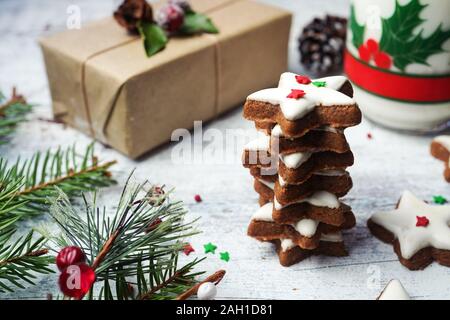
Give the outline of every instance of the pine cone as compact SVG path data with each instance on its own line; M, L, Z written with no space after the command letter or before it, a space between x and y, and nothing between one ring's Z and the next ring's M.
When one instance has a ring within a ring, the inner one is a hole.
M346 34L347 18L328 15L324 19L316 18L306 26L305 26L299 39L299 49L301 56L301 62L307 69L316 74L327 74L333 71L339 70L342 68Z
M152 7L144 0L125 0L114 13L114 17L119 24L123 27L127 29L131 33L138 33L137 23L140 21L153 22L153 14Z

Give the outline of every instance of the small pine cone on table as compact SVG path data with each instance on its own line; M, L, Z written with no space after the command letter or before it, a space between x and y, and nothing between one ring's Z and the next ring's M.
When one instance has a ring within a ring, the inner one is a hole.
M309 24L305 26L299 38L299 49L301 57L300 60L306 69L317 75L328 74L334 71L338 71L342 68L346 34L347 20L346 18L328 15L324 19L320 18L314 18Z

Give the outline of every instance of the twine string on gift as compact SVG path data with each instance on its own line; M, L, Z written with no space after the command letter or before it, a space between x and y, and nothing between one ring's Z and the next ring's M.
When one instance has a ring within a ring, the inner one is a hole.
M94 138L96 138L96 134L93 125L89 104L86 82L86 66L89 61L94 58L102 54L110 51L133 42L137 40L134 37L122 43L109 47L97 52L90 55L83 61L81 68L81 87L84 105L84 109L86 116L86 118L90 135ZM112 107L110 111L112 113Z
M107 113L106 120L100 129L100 132L95 130L90 107L86 83L86 71L87 63L94 58L110 51L137 41L141 41L141 37L133 37L125 41L101 50L90 55L83 61L81 68L81 88L85 114L89 132L94 139L100 138L99 135L103 135L109 118L113 112L116 101L123 86L120 87ZM205 34L201 36L209 37L212 41L214 48L214 61L216 77L214 99L214 116L217 117L219 112L220 105L221 73L221 66L220 61L221 57L220 52L220 44L217 36L212 34ZM211 13L243 0L230 0L228 1L204 11L205 14ZM104 138L99 140L105 140Z
M221 58L220 54L221 50L220 49L220 45L217 36L212 34L207 34L205 35L212 39L214 47L214 56L215 76L216 74L215 80L214 107L214 118L218 117L219 111L220 102L221 76L221 69L220 58Z

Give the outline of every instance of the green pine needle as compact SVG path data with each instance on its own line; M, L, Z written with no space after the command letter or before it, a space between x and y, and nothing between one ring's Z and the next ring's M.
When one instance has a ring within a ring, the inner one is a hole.
M11 98L7 102L5 97L0 91L0 145L6 143L10 135L16 128L18 124L26 120L26 114L30 112L32 108L32 105L28 104L22 96L17 95L15 89L13 89L13 93Z
M26 236L20 238L12 243L11 239L15 233L14 227L5 227L5 223L3 220L0 224L0 292L13 292L15 287L25 289L24 282L33 285L36 278L36 273L45 274L54 272L48 266L55 260L47 254L48 250L44 248L46 240L43 236L38 239L33 239L33 231L29 232Z
M99 163L94 153L94 147L92 143L86 149L83 155L78 155L74 146L64 150L58 148L55 153L49 150L44 153L37 152L28 160L23 161L19 159L12 166L0 156L0 217L7 215L13 215L24 218L40 214L49 206L49 199L58 195L55 186L62 190L71 197L79 195L84 191L89 191L99 187L104 187L114 183L108 170L116 161Z
M191 271L201 260L196 259L182 267L178 267L178 255L184 244L184 239L197 233L193 228L194 221L185 222L186 210L181 202L173 201L169 198L170 192L161 194L147 183L132 186L127 182L114 215L110 216L106 214L106 209L97 207L95 194L91 203L84 197L84 210L78 210L73 207L64 193L51 205L51 215L61 230L61 234L49 237L57 251L64 246L73 245L80 247L86 254L88 262L96 271L96 283L85 299L116 299L120 300L135 299L148 299L165 300L174 298L194 285L196 276L200 274Z

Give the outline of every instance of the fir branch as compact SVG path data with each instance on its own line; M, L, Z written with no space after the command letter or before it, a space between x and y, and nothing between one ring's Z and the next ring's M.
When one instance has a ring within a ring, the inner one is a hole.
M25 121L25 115L31 111L32 105L28 104L23 96L17 93L15 86L12 91L11 97L7 102L4 95L0 91L0 145L6 143L9 135L13 132L19 123Z
M100 163L94 153L94 145L90 144L86 149L83 156L77 155L75 145L63 151L60 147L54 152L49 150L42 154L38 151L28 160L23 161L19 159L10 167L7 161L0 157L0 219L4 214L15 215L23 218L39 214L49 206L49 199L59 195L56 186L72 197L79 195L83 192L110 185L114 183L108 170L116 161Z
M184 246L182 239L198 233L192 228L196 220L189 222L184 221L186 211L181 202L171 201L170 193L154 192L159 188L153 188L147 183L131 186L128 179L115 214L111 217L107 216L106 209L97 207L95 193L91 203L84 195L85 208L84 213L79 212L71 205L67 196L61 193L59 198L54 200L50 211L51 215L61 230L61 234L54 236L47 236L57 248L73 245L80 247L86 254L88 264L96 270L96 287L99 292L97 296L92 288L87 299L173 299L196 284L195 277L202 273L193 273L193 269L201 260L197 259L178 269L178 255ZM137 286L137 292L130 295L130 285Z
M86 150L83 156L76 155L75 147L68 148L65 152L59 149L54 153L47 151L42 157L41 153L36 153L30 160L22 161L18 159L14 165L9 166L6 160L0 157L0 292L13 291L14 287L24 288L23 281L32 284L36 273L48 273L52 271L47 267L54 259L46 255L48 251L44 246L45 240L44 236L33 241L33 231L24 237L13 240L15 233L14 226L19 219L44 212L50 204L49 199L59 195L57 188L65 191L72 197L78 195L83 191L109 185L114 182L108 170L115 161L99 164L97 158L94 154L93 143Z
M13 287L25 288L23 282L33 285L36 278L36 273L45 274L54 272L48 266L55 260L47 255L48 250L44 248L45 238L41 236L38 240L33 240L33 231L29 232L25 237L21 237L12 244L8 244L15 233L15 229L9 226L4 229L0 226L0 292L13 292Z

